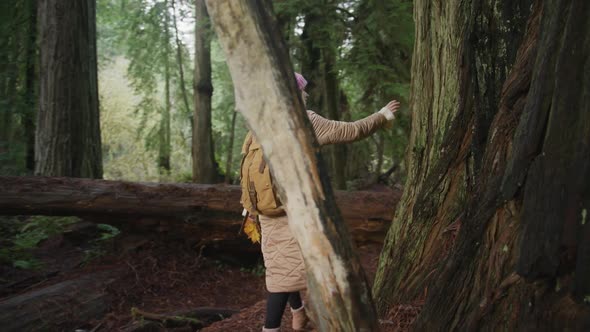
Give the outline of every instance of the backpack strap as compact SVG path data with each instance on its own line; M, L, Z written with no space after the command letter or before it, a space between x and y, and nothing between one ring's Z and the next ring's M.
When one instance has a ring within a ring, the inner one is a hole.
M260 163L259 168L258 170L260 174L264 173L264 169L265 169L267 164L265 159L263 157L262 160Z
M247 154L250 147L253 142L253 136L251 131L250 130L247 134L247 136L244 143L242 147L242 154Z
M257 196L256 194L254 182L250 181L249 184L248 189L248 193L250 200L252 204L252 209L257 212L258 212L257 205Z

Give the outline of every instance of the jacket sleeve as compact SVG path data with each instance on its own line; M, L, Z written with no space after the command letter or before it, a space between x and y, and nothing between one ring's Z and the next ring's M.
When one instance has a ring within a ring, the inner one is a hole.
M307 111L319 144L323 145L343 143L348 143L363 139L369 136L379 129L385 126L389 120L382 114L376 113L362 119L352 122L347 122L330 120L323 117L312 111Z

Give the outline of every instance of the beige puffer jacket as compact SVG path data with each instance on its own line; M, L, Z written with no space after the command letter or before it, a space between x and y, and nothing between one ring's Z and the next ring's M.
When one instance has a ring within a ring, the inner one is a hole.
M300 249L289 228L287 216L275 217L260 216L262 235L261 245L266 271L266 284L268 292L292 292L306 289L306 281L305 268ZM367 137L389 122L383 114L376 113L365 118L354 122L345 122L329 120L309 110L308 115L320 145L353 142Z

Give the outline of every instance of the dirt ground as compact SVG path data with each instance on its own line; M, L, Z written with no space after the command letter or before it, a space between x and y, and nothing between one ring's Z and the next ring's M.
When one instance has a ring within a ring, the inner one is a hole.
M79 331L205 331L209 332L226 331L260 331L264 321L265 301L264 274L261 257L253 259L259 263L236 267L213 255L204 256L202 248L179 241L162 240L155 237L151 239L139 239L133 245L124 247L115 246L100 258L84 263L80 247L65 245L63 239L49 239L38 251L46 263L43 271L32 272L22 272L21 284L34 283L26 288L18 289L19 282L14 289L20 293L84 275L110 270L117 271L117 280L105 289L112 299L109 312L104 316L88 322ZM166 328L154 323L142 329L138 327L142 321L132 315L132 308L155 314L170 314L205 307L236 310L236 314L199 329L192 327ZM405 331L419 310L420 304L396 306L381 320L383 331ZM381 245L377 243L359 244L359 255L370 282L374 279ZM281 331L290 331L290 311L286 308ZM12 279L18 278L18 271L3 268L1 272ZM5 286L3 297L13 296ZM134 242L127 239L126 243Z

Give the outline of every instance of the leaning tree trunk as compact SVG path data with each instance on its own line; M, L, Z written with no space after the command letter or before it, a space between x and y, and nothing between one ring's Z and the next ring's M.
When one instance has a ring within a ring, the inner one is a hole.
M43 0L39 2L38 12L40 27L40 94L37 120L35 150L35 173L40 175L102 178L101 143L99 121L97 72L96 41L95 0Z
M323 331L374 331L378 328L373 302L358 257L352 248L351 240L334 200L331 186L328 182L310 124L298 93L292 68L284 41L281 36L268 1L253 1L237 2L230 0L208 0L207 5L215 26L216 33L225 52L234 83L237 108L242 113L263 147L270 167L276 180L281 198L285 204L290 220L290 226L301 247L308 273L308 284L312 302L311 306L318 318L318 330Z
M374 289L382 311L390 304L409 302L427 292L426 302L416 324L416 330L548 330L565 329L582 330L590 328L589 294L590 290L590 228L585 224L590 203L590 94L590 43L590 3L584 0L560 1L527 1L487 0L480 4L450 1L442 8L433 7L428 0L415 3L416 39L413 65L412 105L414 113L408 169L410 173L404 194L385 244Z
M210 51L210 39L209 18L204 0L196 0L195 44L194 97L195 106L192 145L193 171L193 181L199 183L212 183L216 182L217 172L214 156L211 119L211 99L213 91L212 81Z

